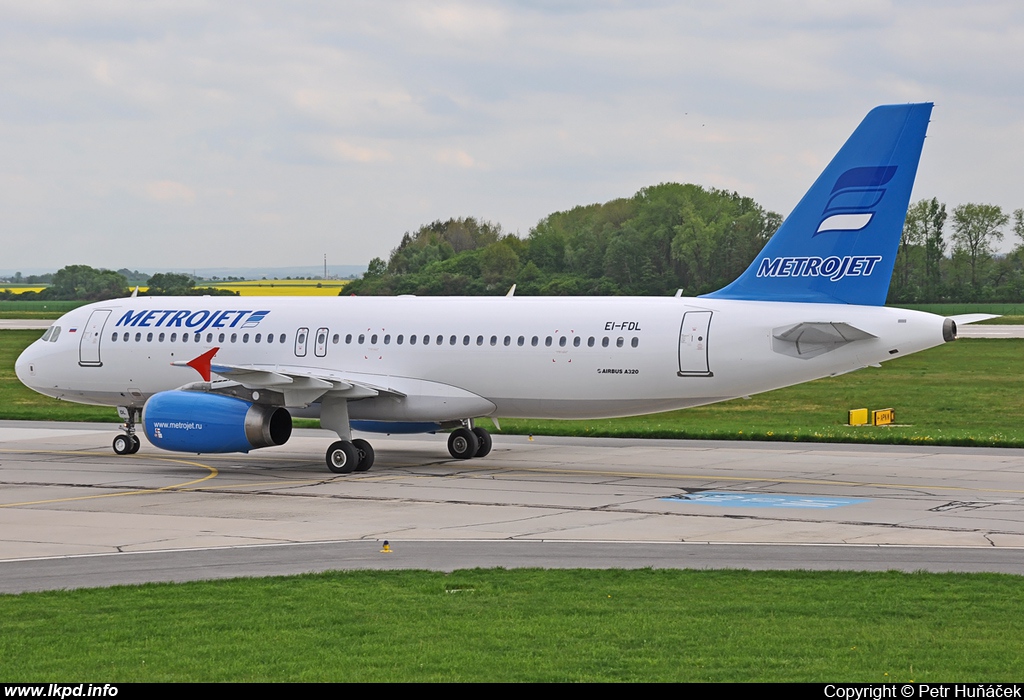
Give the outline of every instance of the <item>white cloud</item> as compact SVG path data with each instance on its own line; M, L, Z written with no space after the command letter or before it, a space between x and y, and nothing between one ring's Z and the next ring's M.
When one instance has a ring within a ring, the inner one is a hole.
M196 193L194 189L182 183L170 180L159 180L150 182L146 184L145 191L149 198L158 202L181 204L191 204L195 202L196 198Z

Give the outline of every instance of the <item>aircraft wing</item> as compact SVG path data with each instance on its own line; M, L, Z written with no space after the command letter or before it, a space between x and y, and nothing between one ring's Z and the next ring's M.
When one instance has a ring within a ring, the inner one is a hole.
M210 371L251 390L267 389L283 393L286 406L300 406L312 403L328 393L336 397L351 400L381 396L404 398L406 394L376 381L373 377L355 379L338 372L302 367L243 365L211 363ZM376 378L387 381L386 377Z

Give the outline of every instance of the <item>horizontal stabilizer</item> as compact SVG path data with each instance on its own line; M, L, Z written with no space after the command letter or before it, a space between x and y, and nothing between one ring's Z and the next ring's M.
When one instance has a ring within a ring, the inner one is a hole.
M843 322L805 322L790 326L773 329L773 350L778 353L806 359L823 354L851 342L876 338L877 336Z
M958 325L967 325L983 321L1000 317L1000 315L979 313L972 314L965 314L950 316L948 318Z

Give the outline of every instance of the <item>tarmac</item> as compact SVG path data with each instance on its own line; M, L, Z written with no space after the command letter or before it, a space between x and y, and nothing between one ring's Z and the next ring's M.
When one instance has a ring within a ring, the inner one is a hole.
M0 421L0 592L352 568L422 568L440 570L485 566L769 568L1024 572L1024 450L975 448L495 436L493 453L485 458L456 462L447 453L444 436L370 436L378 456L372 471L338 476L327 471L323 455L332 433L299 429L287 445L240 455L184 455L157 451L145 442L137 456L115 456L109 448L116 426Z

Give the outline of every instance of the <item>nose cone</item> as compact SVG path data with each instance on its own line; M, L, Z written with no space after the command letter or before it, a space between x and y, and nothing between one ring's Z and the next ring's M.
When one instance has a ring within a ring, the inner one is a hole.
M17 377L25 386L35 389L37 384L39 351L37 347L38 341L24 350L18 358L15 364L15 372Z

